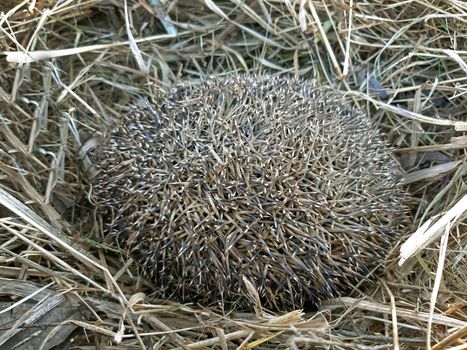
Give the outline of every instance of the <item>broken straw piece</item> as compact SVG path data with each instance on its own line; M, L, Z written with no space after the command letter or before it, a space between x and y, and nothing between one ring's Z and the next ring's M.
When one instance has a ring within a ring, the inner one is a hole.
M467 193L463 198L436 221L435 218L431 218L426 222L410 237L407 240L400 248L400 259L398 265L402 266L408 259L417 254L430 244L440 237L445 227L459 218L467 209Z

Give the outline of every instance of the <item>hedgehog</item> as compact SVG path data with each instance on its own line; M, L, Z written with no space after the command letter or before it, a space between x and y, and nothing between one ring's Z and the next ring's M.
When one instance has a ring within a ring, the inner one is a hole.
M133 108L120 120L98 152L96 161L97 173L93 180L93 196L105 222L105 231L113 237L115 243L137 262L154 284L154 297L240 309L253 308L258 297L263 307L280 311L320 304L322 300L341 296L357 283L368 279L377 268L383 265L404 229L406 220L405 191L400 187L397 163L382 134L363 110L346 104L342 95L327 87L320 87L313 81L281 76L246 75L209 78L201 81L180 83L171 90ZM248 291L247 284L254 287L256 298Z

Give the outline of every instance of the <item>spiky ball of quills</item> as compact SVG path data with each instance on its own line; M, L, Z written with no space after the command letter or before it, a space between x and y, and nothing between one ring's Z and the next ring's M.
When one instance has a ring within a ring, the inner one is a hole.
M339 95L327 88L318 88L311 82L289 78L265 76L211 78L200 82L180 84L172 91L156 98L154 102L133 109L112 132L109 140L99 152L98 174L94 179L93 193L107 223L107 230L115 236L116 242L138 261L155 283L157 296L185 302L221 303L230 307L250 308L253 303L243 278L252 283L265 306L272 309L284 309L303 306L304 302L318 303L324 298L334 297L365 277L368 272L384 262L388 251L394 244L403 225L405 213L404 192L397 184L396 164L380 133L363 111L347 106Z

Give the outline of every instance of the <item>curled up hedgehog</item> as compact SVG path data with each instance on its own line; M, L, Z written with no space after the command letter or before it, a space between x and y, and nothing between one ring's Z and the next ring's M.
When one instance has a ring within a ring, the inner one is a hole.
M180 84L171 91L155 98L153 102L133 109L111 133L109 139L96 154L98 173L93 180L93 195L104 217L107 232L113 235L116 243L138 262L155 284L157 296L187 302L216 303L246 309L254 304L246 286L246 279L254 287L265 307L282 310L309 304L318 304L323 299L339 296L384 262L388 252L396 243L405 224L406 208L404 204L405 192L398 184L396 163L381 134L362 110L347 106L340 95L327 88L320 88L310 81L270 76L244 76L207 79L200 82Z

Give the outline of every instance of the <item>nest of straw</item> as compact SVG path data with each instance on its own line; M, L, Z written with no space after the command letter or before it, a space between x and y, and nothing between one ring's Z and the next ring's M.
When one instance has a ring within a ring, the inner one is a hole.
M460 1L282 1L126 1L10 1L0 4L0 288L0 347L51 349L55 346L97 346L126 349L157 348L333 348L337 349L459 347L465 343L467 286L461 272L466 270L465 185L466 171L466 70L465 4ZM402 236L386 266L384 275L365 290L357 285L348 296L322 304L319 313L267 313L258 304L253 314L224 314L215 308L176 304L170 300L154 303L144 296L152 290L151 281L141 277L138 265L126 260L125 252L105 244L101 215L87 202L91 189L86 176L90 165L86 148L88 138L103 133L113 122L128 112L127 105L140 96L154 96L181 80L192 80L204 77L266 72L308 78L343 92L351 104L366 109L374 123L383 130L405 172L402 180L411 195L413 239ZM395 262L400 253L405 262L403 269Z

